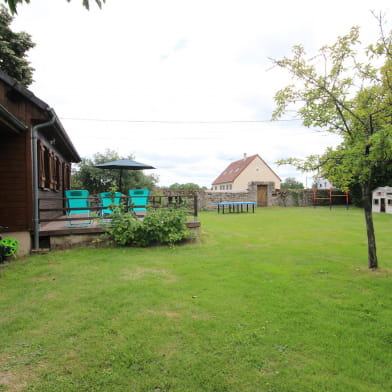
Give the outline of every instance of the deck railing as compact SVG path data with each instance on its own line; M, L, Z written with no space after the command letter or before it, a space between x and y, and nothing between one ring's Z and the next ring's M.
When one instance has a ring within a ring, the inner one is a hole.
M60 197L56 198L47 198L43 197L39 199L39 223L56 222L65 222L83 220L87 217L71 216L80 211L90 210L90 219L95 220L102 218L101 210L107 210L108 207L102 206L100 202L100 197L92 195L87 198L77 198L79 199L88 200L88 207L72 208L67 208L66 205L67 198ZM182 194L168 196L154 195L148 197L148 202L146 206L141 205L137 205L137 210L144 207L148 209L153 208L168 208L185 207L189 216L193 216L193 221L198 222L198 206L197 193L184 195ZM133 211L132 204L129 196L121 196L121 204L126 211L131 212ZM144 215L138 210L133 212L138 215ZM74 214L68 214L69 211L73 211ZM133 199L137 198L138 196L132 196ZM145 198L145 196L138 197Z

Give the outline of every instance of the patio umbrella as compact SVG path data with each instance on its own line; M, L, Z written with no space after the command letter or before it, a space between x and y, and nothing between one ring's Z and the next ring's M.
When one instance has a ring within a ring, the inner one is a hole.
M124 159L122 160L118 160L94 165L94 167L102 169L118 169L120 170L119 181L119 189L121 193L122 181L122 171L125 170L136 170L151 169L155 169L153 166L145 164L131 160Z

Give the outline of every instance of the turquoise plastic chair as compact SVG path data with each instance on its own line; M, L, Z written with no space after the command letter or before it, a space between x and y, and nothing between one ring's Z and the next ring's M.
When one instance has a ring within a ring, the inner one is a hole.
M87 190L65 190L66 204L66 208L79 208L76 210L67 210L66 214L68 219L68 227L86 227L91 224L90 213L89 191ZM72 216L77 215L83 218L86 214L86 220L72 221Z
M129 195L130 197L128 201L128 206L134 211L146 211L146 207L148 203L148 197L150 193L151 192L147 189L131 189L133 190L129 190Z
M103 192L99 194L100 198L100 206L105 208L100 211L100 215L103 216L106 214L112 214L113 212L113 207L115 206L119 206L121 202L121 196L122 196L120 192Z

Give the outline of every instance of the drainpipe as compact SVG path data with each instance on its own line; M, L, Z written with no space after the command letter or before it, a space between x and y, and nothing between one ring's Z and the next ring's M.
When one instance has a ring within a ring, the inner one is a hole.
M56 114L54 113L53 109L48 109L52 117L49 121L39 124L32 126L32 147L33 169L33 224L34 236L33 249L38 250L39 248L39 233L40 229L39 218L39 201L38 166L38 132L40 129L48 127L52 125L56 122L57 118Z

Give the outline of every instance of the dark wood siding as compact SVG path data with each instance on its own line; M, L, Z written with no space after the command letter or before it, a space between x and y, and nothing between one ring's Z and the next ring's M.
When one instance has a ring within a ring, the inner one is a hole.
M2 136L0 146L0 225L4 226L8 226L10 231L19 231L30 230L32 226L32 204L31 175L27 168L32 169L29 163L31 160L31 155L26 146L30 144L27 142L28 134L18 136Z
M32 181L33 175L31 130L33 125L49 121L51 117L48 111L49 107L22 87L17 88L5 77L0 75L0 102L2 106L0 126L0 225L9 227L9 231L33 231L33 186ZM71 159L79 159L70 141L65 137L61 126L57 122L55 126L42 129L38 132L39 146L38 154L39 184L39 197L51 199L40 202L40 208L63 208L62 201L64 188L69 190ZM46 218L61 215L61 211L44 214L41 218ZM43 156L47 161L41 162L41 151L46 152ZM17 119L10 122L10 117Z

